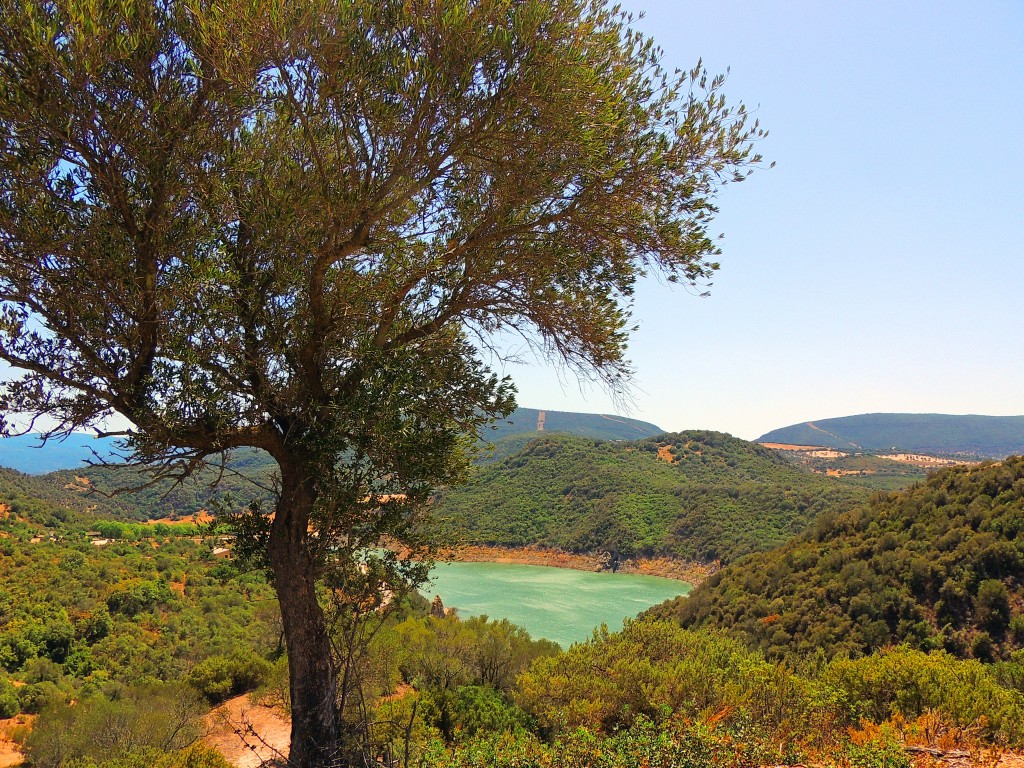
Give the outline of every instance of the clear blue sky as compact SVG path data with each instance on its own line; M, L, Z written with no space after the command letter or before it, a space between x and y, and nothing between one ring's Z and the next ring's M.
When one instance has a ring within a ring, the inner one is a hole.
M723 191L715 231L724 233L722 268L707 299L651 282L637 292L639 322L630 352L637 371L631 415L670 429L714 428L749 439L789 423L868 412L1024 414L1024 2L780 2L768 0L705 3L627 0L626 8L647 14L636 25L658 41L670 66L690 67L701 56L712 73L731 69L725 94L748 104L771 132L759 149L778 166ZM544 367L517 366L508 370L520 385L520 405L558 410L612 411L615 407L606 393Z
M876 411L1024 415L1024 2L831 2L626 0L626 8L646 14L637 26L660 42L668 65L690 68L701 56L711 72L731 71L725 92L734 101L745 101L771 133L759 149L778 166L724 191L715 231L724 233L722 269L707 300L651 281L637 295L639 325L630 352L637 371L630 414L669 429L714 428L749 438L794 422ZM508 368L520 387L520 405L557 410L613 412L617 408L603 389L581 386L571 375L535 364Z

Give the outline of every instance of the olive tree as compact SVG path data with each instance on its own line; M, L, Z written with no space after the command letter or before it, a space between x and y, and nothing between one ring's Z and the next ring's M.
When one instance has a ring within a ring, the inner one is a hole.
M743 178L759 160L752 143L763 133L740 106L730 107L702 68L674 74L661 70L659 49L629 27L630 18L593 0L0 0L0 357L19 372L2 390L4 412L45 416L56 432L102 426L120 414L133 456L159 474L182 477L229 450L250 445L270 453L280 469L274 514L254 519L280 600L290 668L293 765L313 767L344 760L334 664L317 587L329 564L382 540L408 538L432 488L461 477L476 430L513 408L513 384L489 370L487 350L495 338L513 332L568 367L618 386L631 374L625 351L634 282L645 273L702 286L718 266L708 230L720 184Z

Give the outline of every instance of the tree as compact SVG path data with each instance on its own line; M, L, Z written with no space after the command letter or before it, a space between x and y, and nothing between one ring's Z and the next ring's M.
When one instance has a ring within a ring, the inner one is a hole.
M650 271L695 286L708 282L718 251L707 234L720 184L743 178L759 160L751 145L763 133L741 107L731 108L701 66L674 76L661 71L659 50L600 0L301 0L125 0L0 0L0 333L0 358L24 373L2 390L4 412L49 417L59 432L103 425L113 413L128 419L127 450L159 475L182 477L230 449L253 446L274 456L281 476L273 517L251 517L280 598L291 676L293 764L325 766L342 746L330 645L316 586L327 568L388 537L407 540L432 488L461 477L476 429L512 410L513 387L484 364L495 334L514 332L573 369L619 387L630 373L625 348L634 280Z

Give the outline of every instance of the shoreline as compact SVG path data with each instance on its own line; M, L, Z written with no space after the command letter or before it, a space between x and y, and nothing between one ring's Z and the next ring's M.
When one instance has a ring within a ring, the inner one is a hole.
M535 546L521 547L511 547L480 545L466 545L455 548L440 549L434 554L437 562L485 562L547 566L594 572L611 572L606 555L568 553L561 550ZM637 558L621 561L614 572L621 573L654 576L682 581L696 587L719 569L716 563L708 565L665 557Z

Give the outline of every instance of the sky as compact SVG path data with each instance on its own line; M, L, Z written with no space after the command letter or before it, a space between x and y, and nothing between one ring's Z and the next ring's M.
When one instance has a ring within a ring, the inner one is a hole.
M743 101L770 132L757 149L777 166L721 191L713 233L723 233L721 268L706 299L649 279L638 289L630 357L636 370L631 407L624 409L604 389L581 384L570 374L537 364L510 366L523 407L627 414L672 430L709 427L749 439L791 423L870 412L1024 414L1024 6L1023 2L798 2L719 0L709 3L627 0L625 9L646 15L634 24L664 48L666 65L689 68L701 57L711 73L730 71L724 92L731 102Z
M732 103L744 102L771 133L757 148L775 166L721 192L713 234L723 233L721 266L707 299L651 279L639 285L630 357L636 370L628 408L600 387L581 384L572 374L534 362L506 368L519 387L519 404L537 409L616 413L650 421L668 430L709 428L750 439L791 423L870 412L1024 414L1024 4L1021 0L966 2L718 0L699 3L671 0L625 0L625 9L645 15L635 25L663 47L667 67L691 68L701 57L710 73L730 71L724 91Z

